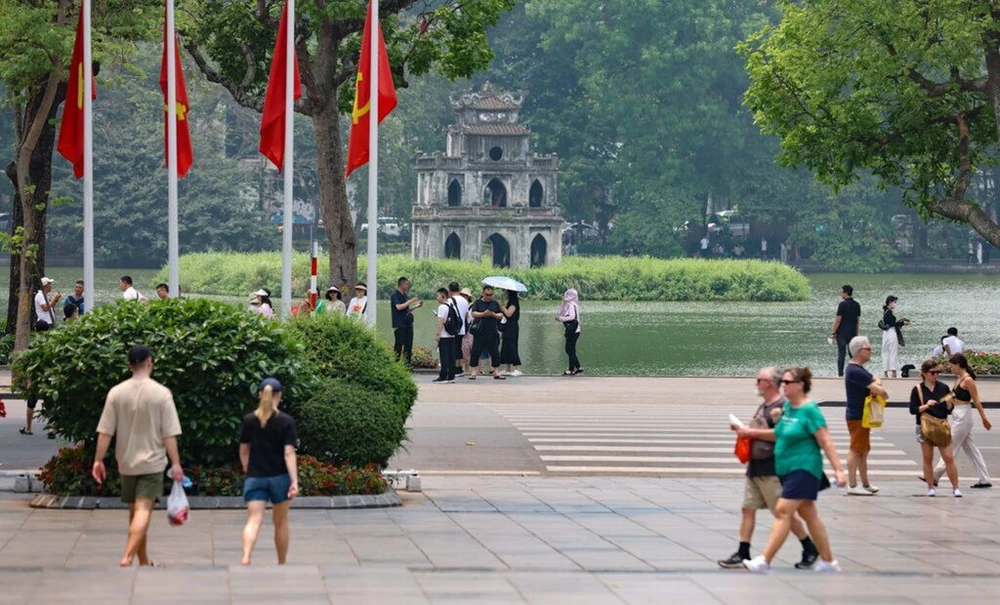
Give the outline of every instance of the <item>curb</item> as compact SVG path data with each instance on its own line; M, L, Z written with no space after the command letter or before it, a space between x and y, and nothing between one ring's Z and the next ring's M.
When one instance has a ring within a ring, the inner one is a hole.
M291 502L291 509L361 509L395 507L402 505L402 501L396 491L389 487L385 494L371 495L328 496L298 497ZM87 510L126 510L129 506L116 497L81 497L77 496L65 497L46 494L42 494L35 497L30 504L30 508L41 509ZM189 503L191 510L243 510L247 506L242 497L222 497L188 496ZM165 495L162 502L157 503L156 509L165 509Z

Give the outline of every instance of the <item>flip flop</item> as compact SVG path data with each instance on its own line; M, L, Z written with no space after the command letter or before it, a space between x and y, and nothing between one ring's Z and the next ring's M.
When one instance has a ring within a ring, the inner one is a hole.
M19 429L19 433L23 435L33 435L33 432L29 431L26 430L26 427L22 427Z
M506 377L501 375L497 374L492 377L496 380L506 380Z

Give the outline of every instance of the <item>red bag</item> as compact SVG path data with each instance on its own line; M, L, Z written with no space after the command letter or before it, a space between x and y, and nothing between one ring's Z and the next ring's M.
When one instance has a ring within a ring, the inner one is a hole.
M734 452L735 455L740 462L746 464L751 460L751 451L752 439L748 437L737 437Z

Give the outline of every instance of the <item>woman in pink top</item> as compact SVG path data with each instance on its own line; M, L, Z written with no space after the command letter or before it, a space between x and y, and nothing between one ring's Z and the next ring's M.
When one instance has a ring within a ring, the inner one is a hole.
M565 348L569 362L569 369L562 374L565 376L575 375L583 372L576 351L576 346L580 336L581 330L579 318L578 293L576 289L571 288L565 292L556 320L564 325L566 343Z

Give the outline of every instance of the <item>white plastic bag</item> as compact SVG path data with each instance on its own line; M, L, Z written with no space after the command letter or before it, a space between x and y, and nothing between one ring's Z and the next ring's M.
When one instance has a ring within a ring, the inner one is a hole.
M167 508L168 520L171 526L180 526L188 520L189 516L189 504L182 482L178 481L174 481L172 489L167 501Z

